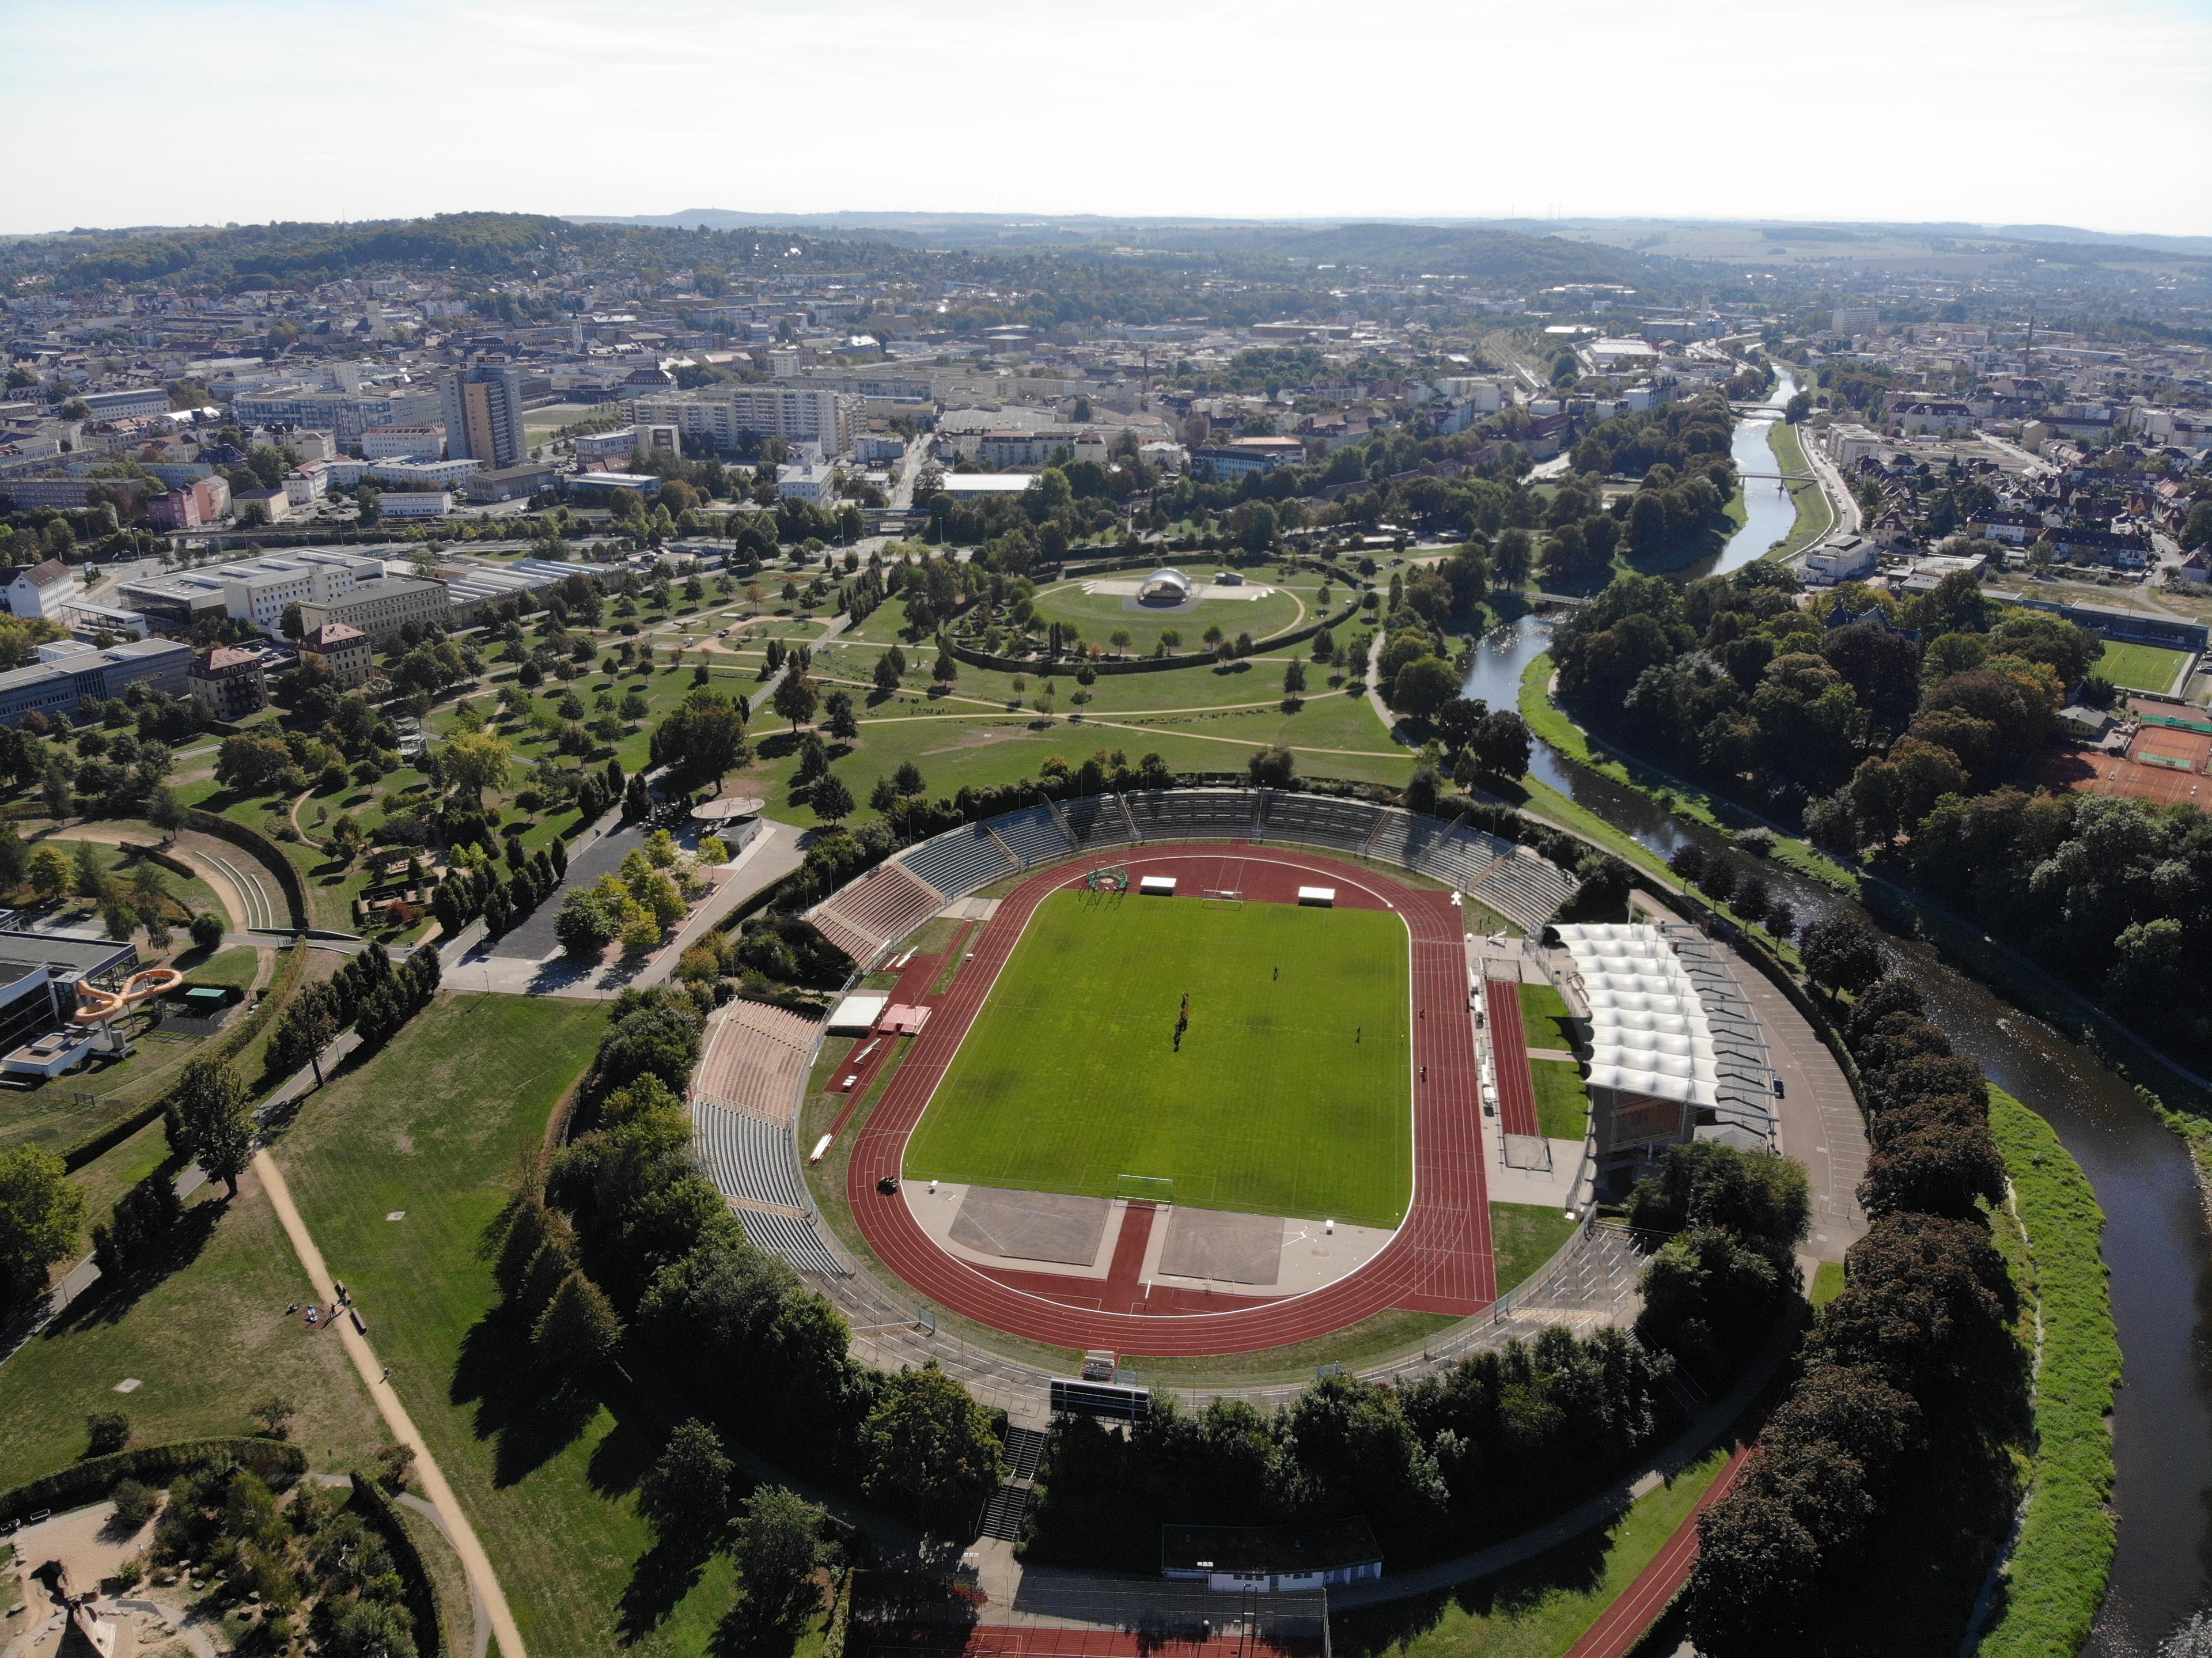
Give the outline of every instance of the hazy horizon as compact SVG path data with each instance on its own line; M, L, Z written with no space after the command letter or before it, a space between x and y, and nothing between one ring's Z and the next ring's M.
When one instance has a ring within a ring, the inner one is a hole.
M720 207L769 216L874 212L1283 220L1575 218L2064 225L2120 235L2212 235L2212 0L2142 0L2104 9L1983 0L1874 0L1847 13L1709 0L1692 22L1622 0L1567 0L1533 14L1490 1L1384 0L1347 31L1341 10L1298 0L1257 12L1218 0L1137 0L1110 11L970 0L928 13L876 0L665 5L476 3L94 0L41 10L0 5L0 95L28 127L68 134L70 165L15 179L0 203L0 233L153 225L404 218L471 208L629 217Z

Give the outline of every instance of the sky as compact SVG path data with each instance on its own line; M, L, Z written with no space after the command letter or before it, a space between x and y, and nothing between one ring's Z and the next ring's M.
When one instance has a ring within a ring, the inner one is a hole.
M768 213L896 210L1254 217L1610 216L2059 223L2120 233L2212 234L2212 0L0 0L0 102L20 143L0 194L0 234L127 225L406 217L465 209L635 215L706 207Z

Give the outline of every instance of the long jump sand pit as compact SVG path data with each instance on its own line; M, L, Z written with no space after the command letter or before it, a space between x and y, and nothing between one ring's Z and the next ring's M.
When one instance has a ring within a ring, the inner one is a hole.
M1010 1259L1091 1266L1097 1260L1112 1205L1109 1199L1061 1193L1012 1190L976 1186L969 1187L948 1232L951 1242L985 1254Z
M1279 1217L1178 1207L1171 1211L1158 1266L1158 1272L1179 1277L1264 1286L1276 1285L1280 1279L1285 1222Z

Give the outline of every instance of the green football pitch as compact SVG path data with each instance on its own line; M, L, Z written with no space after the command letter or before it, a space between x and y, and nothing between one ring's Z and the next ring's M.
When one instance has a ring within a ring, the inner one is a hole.
M2091 670L2119 687L2166 693L2171 691L2177 674L2188 658L2188 653L2139 644L2107 641L2102 654Z
M1112 1197L1124 1175L1171 1180L1176 1205L1395 1226L1403 1218L1411 1194L1410 1012L1407 931L1395 913L1059 891L1036 909L907 1147L907 1177ZM1189 1026L1176 1050L1175 1030L1184 993L1190 994Z

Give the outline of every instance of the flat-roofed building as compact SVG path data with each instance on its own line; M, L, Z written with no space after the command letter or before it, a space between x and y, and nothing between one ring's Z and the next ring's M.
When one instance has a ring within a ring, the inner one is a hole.
M416 424L412 425L373 428L362 433L360 441L362 458L371 461L402 459L439 459L444 454L445 428L436 424Z
M358 584L345 596L326 602L313 602L301 604L301 620L309 631L335 621L362 632L374 647L400 633L411 623L420 629L449 626L451 616L449 598L445 583L429 579L387 576Z
M30 714L73 715L85 697L112 699L125 695L132 685L143 683L167 695L186 695L191 647L179 641L147 639L101 648L83 647L60 657L0 673L0 725L16 726Z

